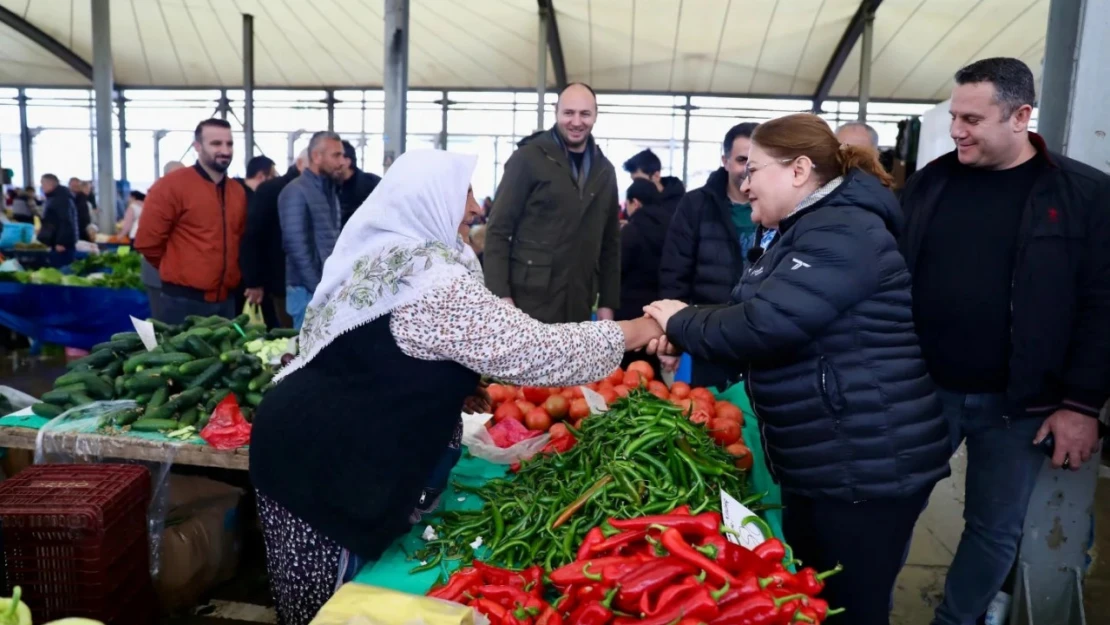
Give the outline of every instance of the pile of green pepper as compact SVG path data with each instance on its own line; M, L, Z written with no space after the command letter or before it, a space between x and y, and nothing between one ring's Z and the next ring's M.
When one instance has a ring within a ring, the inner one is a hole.
M585 419L580 432L570 429L579 442L565 453L537 457L523 464L515 477L493 480L473 490L455 483L456 490L470 493L485 501L481 510L445 512L430 524L438 535L413 556L426 563L413 571L433 569L444 559L468 561L480 556L484 561L514 569L542 562L548 571L575 560L575 550L589 530L612 518L623 519L667 512L685 503L696 514L706 510L720 510L720 494L723 490L739 498L746 498L747 475L734 467L734 459L716 444L702 425L691 423L677 407L640 389L615 403L607 413Z

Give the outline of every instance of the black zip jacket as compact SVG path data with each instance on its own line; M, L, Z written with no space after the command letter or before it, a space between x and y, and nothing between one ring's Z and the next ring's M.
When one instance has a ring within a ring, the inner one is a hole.
M1035 183L1022 215L1011 293L1011 349L1007 395L1008 416L1044 417L1063 407L1096 418L1110 395L1110 176L1077 161L1048 151L1042 137L1032 132L1029 139L1049 163ZM907 224L900 245L911 273L915 270L928 227L953 168L959 163L955 151L940 157L915 174L906 185L901 198Z
M284 298L285 288L285 256L277 204L279 193L300 174L296 167L291 167L283 176L264 182L258 188L249 203L246 232L241 242L240 255L240 266L243 278L242 284L246 288L262 287L265 291Z

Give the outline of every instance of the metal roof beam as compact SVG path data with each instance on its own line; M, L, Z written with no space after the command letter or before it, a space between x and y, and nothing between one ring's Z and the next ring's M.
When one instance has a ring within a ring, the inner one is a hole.
M548 49L550 53L557 89L562 90L568 83L565 60L558 28L556 13L554 6L554 0L537 0L540 13L546 15Z
M820 112L823 104L828 98L832 88L852 50L862 34L868 14L873 14L881 4L883 0L861 0L860 5L851 19L824 71L813 96L813 108L814 112Z
M0 23L5 24L40 46L91 82L93 78L93 72L92 65L56 39L51 36L6 7L0 6Z

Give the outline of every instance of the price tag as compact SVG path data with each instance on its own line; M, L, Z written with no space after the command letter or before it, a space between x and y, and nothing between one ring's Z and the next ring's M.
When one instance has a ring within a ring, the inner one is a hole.
M767 539L759 525L749 522L744 524L744 520L756 514L726 492L722 490L721 496L722 519L725 526L737 534L727 534L728 540L752 550Z
M608 408L604 398L596 392L584 386L580 387L592 415L607 412Z
M136 331L147 350L150 351L157 347L157 341L153 324L148 321L138 319L131 315L130 318Z

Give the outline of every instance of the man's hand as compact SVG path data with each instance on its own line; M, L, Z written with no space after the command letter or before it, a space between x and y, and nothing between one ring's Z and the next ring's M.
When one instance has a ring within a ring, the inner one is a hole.
M485 388L480 385L472 396L467 397L464 401L463 410L470 414L484 414L489 413L492 405L490 398Z
M663 335L663 331L653 319L647 316L633 320L617 322L624 334L625 340L625 351L631 351L638 350L646 346L653 340L657 339Z
M62 245L55 245L54 250L58 253L63 253L66 251L66 247Z
M675 314L688 306L686 303L675 300L661 300L644 307L644 312L651 317L665 330L669 319Z
M264 295L264 290L261 286L256 288L249 288L245 289L245 295L248 302L254 305L260 305Z
M680 355L669 342L664 334L657 339L650 341L646 349L646 353L656 355L659 359L664 370L673 372L677 370L680 359Z
M597 320L606 320L610 321L614 319L614 313L613 309L609 308L602 307L597 309Z
M1045 420L1035 437L1034 444L1038 444L1051 432L1054 436L1055 441L1052 465L1058 469L1066 466L1075 472L1098 451L1099 444L1097 419L1066 409L1059 409Z

